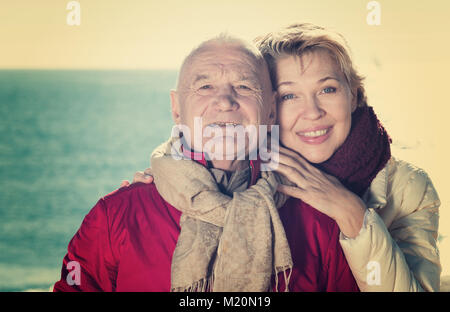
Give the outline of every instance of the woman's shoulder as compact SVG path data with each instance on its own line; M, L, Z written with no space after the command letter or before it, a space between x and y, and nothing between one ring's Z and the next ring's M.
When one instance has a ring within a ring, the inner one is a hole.
M415 165L403 160L393 157L392 156L385 167L375 179L372 184L371 188L373 192L377 193L376 195L384 197L386 202L386 207L391 206L397 210L401 208L405 214L430 205L440 206L439 198L430 177L425 170Z
M391 177L395 175L398 178L409 178L412 176L425 180L428 179L428 174L421 168L404 160L392 156L389 160L386 166Z
M387 164L385 168L388 182L391 186L391 188L397 189L411 189L411 191L418 191L425 190L430 184L432 185L431 179L425 170L415 165L403 160L393 157L391 157Z

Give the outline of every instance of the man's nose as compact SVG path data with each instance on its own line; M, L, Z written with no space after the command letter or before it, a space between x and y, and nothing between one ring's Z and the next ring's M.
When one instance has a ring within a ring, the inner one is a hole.
M215 100L217 108L223 110L232 110L237 109L239 105L237 101L237 95L235 91L231 86L227 86L220 89Z
M319 101L316 96L312 96L307 98L303 104L302 115L303 118L309 120L316 120L320 118L325 115L325 111L322 108Z

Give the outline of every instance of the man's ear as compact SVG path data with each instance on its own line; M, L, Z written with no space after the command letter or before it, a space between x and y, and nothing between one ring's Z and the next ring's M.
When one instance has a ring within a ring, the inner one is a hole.
M180 124L180 110L179 95L177 91L176 90L172 90L170 91L171 105L171 109L172 117L175 123L176 124Z

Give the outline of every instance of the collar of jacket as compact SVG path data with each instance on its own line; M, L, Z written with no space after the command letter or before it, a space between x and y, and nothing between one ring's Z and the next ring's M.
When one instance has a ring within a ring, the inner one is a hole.
M387 201L388 172L392 159L392 157L387 163L385 167L379 172L372 182L369 188L363 196L363 200L364 200L368 208L378 209L382 208L386 205Z
M189 158L198 162L204 166L208 168L207 160L206 159L203 152L197 152L186 149L183 148L183 145L181 145L181 150L182 148L183 155ZM250 160L251 172L251 184L249 185L254 185L256 182L259 176L260 172L260 165L261 161L259 157L259 155L256 160Z

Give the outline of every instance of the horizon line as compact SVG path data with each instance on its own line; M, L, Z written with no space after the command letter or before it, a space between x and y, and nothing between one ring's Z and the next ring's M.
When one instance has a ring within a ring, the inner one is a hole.
M11 71L29 70L30 71L34 70L39 71L39 70L44 71L178 71L178 68L157 68L159 67L153 68L105 68L101 67L97 68L93 67L89 68L90 67L82 68L73 68L69 67L65 68L39 67L0 67L0 71L6 71L10 70Z

